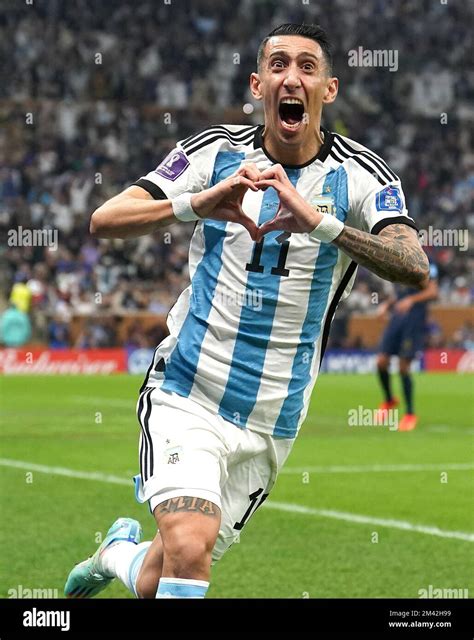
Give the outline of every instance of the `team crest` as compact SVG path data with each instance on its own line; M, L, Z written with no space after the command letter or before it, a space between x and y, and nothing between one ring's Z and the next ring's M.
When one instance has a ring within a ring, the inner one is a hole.
M168 459L168 463L166 464L175 464L179 462L179 456L178 452L173 452L175 453L170 454Z
M324 214L336 215L336 207L335 200L333 196L325 195L326 196L320 195L322 196L318 196L311 201L311 206L317 210L321 214L326 215Z
M163 456L163 462L168 465L170 464L174 465L179 463L182 459L182 447L178 446L176 447L172 447L165 450Z
M380 191L376 196L376 207L378 211L394 211L401 213L403 207L400 189L394 186L389 186Z

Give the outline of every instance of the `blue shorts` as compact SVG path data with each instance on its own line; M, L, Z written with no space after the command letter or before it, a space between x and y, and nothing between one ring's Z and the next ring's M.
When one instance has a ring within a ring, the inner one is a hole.
M418 351L422 351L424 346L424 319L409 313L407 314L394 314L384 332L380 343L379 352L391 355L396 355L402 358L413 359Z

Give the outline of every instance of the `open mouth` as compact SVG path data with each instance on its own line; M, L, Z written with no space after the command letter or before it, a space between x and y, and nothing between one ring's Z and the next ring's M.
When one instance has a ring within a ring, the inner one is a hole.
M304 103L298 98L283 98L279 104L279 117L285 129L296 129L302 124L304 113Z

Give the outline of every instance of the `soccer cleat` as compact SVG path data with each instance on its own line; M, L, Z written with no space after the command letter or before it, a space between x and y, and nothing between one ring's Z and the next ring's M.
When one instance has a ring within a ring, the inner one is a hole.
M86 598L95 596L109 585L113 578L104 575L100 569L100 559L105 550L116 541L127 541L136 544L140 543L142 535L142 528L138 521L128 518L119 518L113 524L108 531L106 536L101 544L93 555L86 560L81 562L74 567L68 577L64 589L65 598Z
M399 423L398 428L399 431L410 431L415 429L418 419L415 414L406 414Z
M388 417L388 411L396 408L399 404L399 399L394 397L391 401L386 401L381 403L375 413L375 424L386 424Z

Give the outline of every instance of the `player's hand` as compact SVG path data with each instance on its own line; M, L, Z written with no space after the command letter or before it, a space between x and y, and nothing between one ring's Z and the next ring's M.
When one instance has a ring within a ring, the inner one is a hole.
M280 201L280 205L276 214L273 219L263 224L258 230L258 242L267 232L280 230L292 233L307 233L313 231L322 219L323 215L309 205L297 191L288 178L281 164L277 164L262 172L262 178L254 183L257 187L264 190L269 187L273 187L277 191Z
M257 240L258 228L254 221L243 212L242 202L247 190L259 191L255 183L262 175L254 163L248 163L242 167L234 174L212 187L192 196L190 204L199 217L238 223L245 227L253 240Z
M413 301L409 297L405 297L398 301L394 306L394 310L399 314L404 314L409 312L413 305Z

